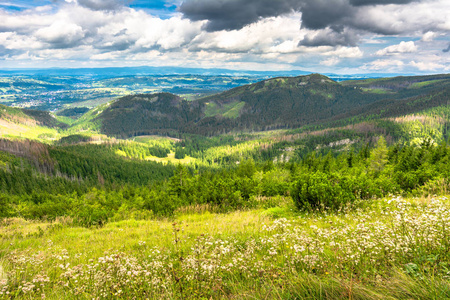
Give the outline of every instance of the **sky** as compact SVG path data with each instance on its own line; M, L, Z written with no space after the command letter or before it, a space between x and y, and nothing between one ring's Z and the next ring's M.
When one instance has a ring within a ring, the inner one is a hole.
M99 67L152 66L167 66L267 71L301 70L315 72L345 74L378 73L428 74L437 73L450 73L450 0L444 0L152 0L0 0L0 68Z

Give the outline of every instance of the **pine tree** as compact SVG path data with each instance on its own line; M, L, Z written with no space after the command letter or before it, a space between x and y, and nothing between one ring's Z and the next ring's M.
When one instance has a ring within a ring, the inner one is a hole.
M371 152L370 159L370 169L376 173L377 173L381 172L384 168L388 160L388 150L386 144L386 142L383 136L382 136L378 139L376 148Z

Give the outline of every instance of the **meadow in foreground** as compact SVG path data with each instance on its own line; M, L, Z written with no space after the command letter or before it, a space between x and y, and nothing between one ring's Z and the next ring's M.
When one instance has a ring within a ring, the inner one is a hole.
M104 227L88 229L71 225L71 219L61 219L53 224L30 222L20 219L4 219L0 228L0 299L280 299L450 299L450 201L445 197L405 199L400 197L360 202L334 213L298 213L287 197L280 207L220 214L205 212L179 212L172 220L132 220L108 223Z

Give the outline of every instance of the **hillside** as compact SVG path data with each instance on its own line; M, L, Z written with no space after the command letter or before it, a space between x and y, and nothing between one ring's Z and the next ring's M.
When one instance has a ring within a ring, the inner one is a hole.
M231 132L297 128L307 125L316 125L358 117L362 119L367 118L395 117L446 104L450 85L450 76L446 75L411 77L400 77L388 79L373 79L338 83L323 75L314 74L306 76L275 78L244 86L194 101L186 101L177 96L167 93L135 95L123 97L115 101L94 119L101 125L101 133L118 137L128 137L145 134L175 135L189 133L211 136Z
M114 102L98 115L97 119L101 121L101 130L104 134L123 137L151 134L171 134L184 131L184 126L189 123L193 123L199 120L202 115L202 107L200 102L188 102L175 95L167 93L157 93L159 94L126 96Z
M383 78L360 80L351 80L342 82L343 85L348 86L358 86L370 92L379 93L396 93L401 92L405 96L411 96L416 95L419 90L422 93L429 92L438 89L448 88L450 84L450 74L438 74L440 75L416 76L400 76L392 78Z
M59 129L66 129L68 125L58 120L51 114L49 112L16 108L14 108L0 104L0 136L12 136L36 139L46 139L56 137Z
M364 92L359 89L344 86L322 75L315 74L291 78L276 78L234 89L220 94L205 98L200 101L205 104L207 109L211 107L223 107L241 104L240 109L233 112L234 118L227 116L230 111L223 113L218 112L215 116L206 116L196 125L201 134L211 134L211 126L215 127L216 133L226 131L228 127L234 130L264 130L286 128L294 128L322 121L347 111L351 108L363 106L379 99L379 95L371 95L363 97Z

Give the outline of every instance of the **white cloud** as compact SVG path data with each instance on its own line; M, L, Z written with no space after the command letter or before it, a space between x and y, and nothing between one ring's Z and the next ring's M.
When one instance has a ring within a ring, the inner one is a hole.
M390 46L380 50L376 52L376 55L380 56L391 55L396 55L404 53L411 53L415 52L419 49L418 48L413 41L405 42L403 41L399 44Z
M450 30L450 19L448 18L450 11L450 1L446 0L432 0L430 1L420 1L411 3L407 5L385 5L361 7L358 12L358 17L353 20L353 22L357 28L366 29L383 34L393 34L406 35L415 34L418 32L426 32L430 31L439 32L444 32Z
M336 56L340 58L359 58L363 56L363 53L359 47L344 47L340 46L335 49L331 51L324 53L324 55L331 55Z
M426 62L422 61L416 62L417 61L412 61L411 60L410 65L420 70L421 71L434 71L438 69L442 69L445 68L445 65L439 63L431 62Z
M376 71L391 72L401 70L399 69L405 65L404 61L399 60L381 59L365 64L362 68L367 70Z
M330 67L330 66L334 66L340 62L340 59L336 57L331 57L331 58L321 61L320 64L323 65Z
M368 44L384 44L388 41L380 39L373 37L369 38L364 38L362 41L363 43Z
M0 45L5 45L3 46L7 49L14 50L28 50L26 51L43 48L43 46L41 42L37 41L35 37L31 37L17 34L13 32L3 32L1 33L0 34Z
M82 27L76 24L67 22L61 20L57 20L52 24L48 27L41 28L35 32L35 36L39 39L52 45L52 47L61 48L66 48L75 46L79 42L84 38L84 33Z
M437 33L432 31L429 31L425 33L422 37L421 41L426 42L430 42L434 40L438 35Z
M298 44L302 37L302 33L300 30L300 14L292 14L287 16L263 19L256 23L247 26L239 30L211 32L204 32L195 39L193 41L192 49L220 51L225 52L258 53L293 53L301 51Z
M14 60L21 61L21 60L36 61L40 60L42 61L45 59L39 56L33 55L35 54L30 53L30 51L28 51L26 52L21 54L14 57L15 58L6 57L6 60Z

